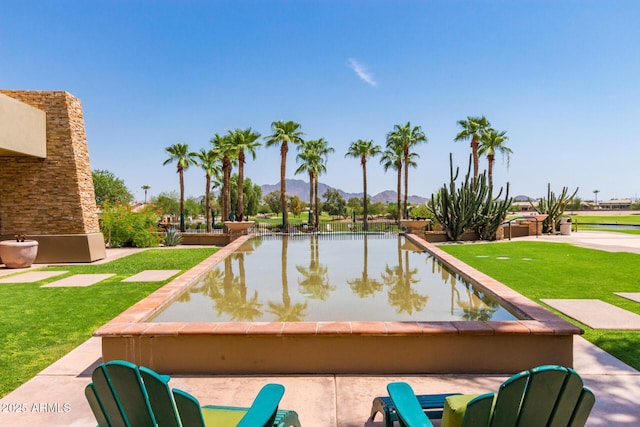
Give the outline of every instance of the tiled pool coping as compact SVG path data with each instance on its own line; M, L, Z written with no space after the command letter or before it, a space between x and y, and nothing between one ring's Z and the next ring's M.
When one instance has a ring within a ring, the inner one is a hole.
M309 345L309 339L324 337L327 344L341 346L345 340L335 342L325 339L332 337L352 337L353 341L368 340L366 346L375 341L377 346L382 345L375 337L393 337L398 342L407 339L423 337L419 345L423 346L429 341L431 345L457 347L461 341L467 346L477 337L484 337L484 351L491 351L490 336L495 341L494 348L507 349L522 346L524 355L535 351L538 345L531 342L523 344L523 338L530 337L546 346L544 359L556 353L557 346L558 359L548 361L571 365L572 335L583 334L582 330L490 277L476 270L415 235L406 235L414 242L456 270L467 280L482 287L523 319L511 321L440 321L418 322L380 321L336 322L173 322L154 323L147 320L182 293L207 271L222 260L252 236L241 236L213 255L125 311L95 332L94 336L102 337L104 358L126 358L138 363L159 359L159 351L169 352L171 348L190 345L189 337L212 340L217 339L216 349L224 342L227 349L234 346L240 348L245 344L242 339L268 338L275 342L298 343L296 349ZM160 343L172 341L174 347L163 348ZM455 351L468 351L468 347L460 347ZM227 360L226 354L219 354L220 358ZM200 343L195 348L211 345ZM242 353L251 352L250 348L245 348ZM205 358L213 352L209 349ZM437 360L436 365L441 366L442 362ZM450 341L458 336L459 341ZM448 340L440 342L438 337ZM232 371L239 371L236 366Z

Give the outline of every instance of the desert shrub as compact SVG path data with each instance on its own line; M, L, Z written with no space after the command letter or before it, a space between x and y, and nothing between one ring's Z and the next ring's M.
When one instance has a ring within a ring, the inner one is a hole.
M182 241L182 236L178 230L173 228L170 228L166 230L163 240L163 244L166 246L175 246L179 245Z
M108 247L149 247L158 246L160 239L156 233L160 212L155 210L155 206L147 206L136 212L132 211L131 207L127 204L104 202L101 207L100 220L100 228L105 238Z

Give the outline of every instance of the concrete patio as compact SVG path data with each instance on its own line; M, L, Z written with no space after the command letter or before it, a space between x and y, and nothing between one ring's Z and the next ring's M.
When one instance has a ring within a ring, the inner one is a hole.
M378 414L374 422L368 421L373 397L386 394L386 383L400 380L409 382L417 392L421 394L451 392L474 393L496 390L509 375L428 375L372 376L356 375L270 376L173 376L171 382L172 386L186 390L197 397L202 404L248 406L262 385L269 382L281 383L287 388L280 407L297 410L302 426L334 427L382 426L382 418ZM98 338L92 338L1 400L0 425L33 427L37 425L60 426L91 426L96 424L83 393L95 365L100 362L100 343ZM588 426L640 426L640 408L635 399L640 393L640 373L617 360L579 337L575 337L575 368L582 376L586 385L594 391L597 401L588 422Z
M369 420L371 404L374 397L386 394L386 383L399 380L409 382L417 392L422 394L451 392L476 393L496 390L509 374L502 375L381 375L377 376L355 375L221 376L174 376L171 381L173 387L184 389L197 397L203 405L207 404L248 406L261 386L269 381L284 384L286 391L280 407L297 411L303 426L333 427L372 426L383 425L379 414L374 422ZM52 426L91 426L96 424L82 391L89 381L92 370L102 360L99 338L92 338L0 400L0 425L21 426L47 425ZM592 426L640 426L640 407L634 399L640 395L640 373L580 337L574 337L574 367L581 374L587 386L593 390L597 400L587 425ZM605 250L640 252L640 237L610 233L581 232L566 236L541 237L540 239L573 243Z

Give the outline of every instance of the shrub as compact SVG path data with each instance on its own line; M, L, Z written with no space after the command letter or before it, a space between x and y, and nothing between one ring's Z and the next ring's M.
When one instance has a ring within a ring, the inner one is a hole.
M107 201L101 205L100 224L100 228L107 242L107 246L112 248L119 247L150 247L159 245L159 238L156 233L160 212L155 210L154 206L147 206L137 212L133 212L130 206L119 203L113 204Z

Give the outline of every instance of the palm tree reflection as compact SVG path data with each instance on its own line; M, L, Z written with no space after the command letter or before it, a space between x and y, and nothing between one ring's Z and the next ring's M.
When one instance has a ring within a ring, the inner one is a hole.
M398 255L397 265L392 267L387 264L384 272L380 273L384 284L390 287L388 293L389 303L396 308L397 313L402 313L413 314L414 311L419 311L423 310L430 296L421 294L412 289L412 285L420 282L420 278L415 276L418 274L418 269L409 267L409 251L405 250L405 258L404 265L402 260L403 250L401 246L404 237L399 236L397 253Z
M490 320L493 315L498 309L499 305L496 301L480 292L478 288L473 286L459 275L450 271L433 257L429 256L426 261L432 263L432 271L439 271L442 279L442 282L446 284L448 282L451 288L450 309L450 314L455 316L456 306L462 310L461 319L479 321ZM459 290L461 286L464 290L465 297L462 296Z
M278 321L302 321L306 316L305 310L306 310L308 304L306 301L303 303L298 303L291 305L291 301L288 286L287 264L288 256L288 237L284 236L282 238L281 257L281 269L282 291L282 303L279 303L271 301L267 302L269 307L268 312L275 315Z
M302 294L309 298L325 301L328 299L330 292L335 291L335 286L331 286L328 275L328 268L324 265L320 264L319 259L319 240L317 235L310 237L309 241L310 245L310 259L308 268L297 264L296 269L301 275L298 279L298 283Z
M361 298L369 297L382 290L383 285L379 280L369 277L368 268L368 236L365 235L363 241L363 259L364 257L363 265L363 269L361 277L346 280L355 294Z
M227 315L234 321L251 321L263 315L260 309L262 304L258 302L258 294L257 289L249 298L246 283L244 263L245 253L239 252L225 258L223 262L223 271L219 267L210 271L202 282L192 288L191 292L205 295L213 300L214 307L218 316ZM237 277L233 270L233 261L236 260L238 265L239 274Z

